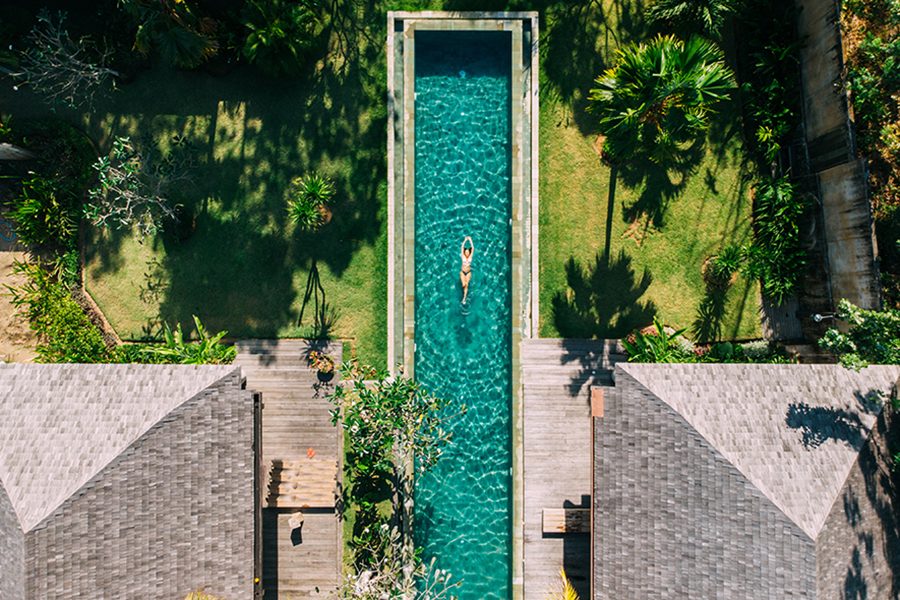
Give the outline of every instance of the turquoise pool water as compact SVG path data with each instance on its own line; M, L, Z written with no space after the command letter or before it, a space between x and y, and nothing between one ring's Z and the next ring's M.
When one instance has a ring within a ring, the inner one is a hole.
M459 594L464 599L506 598L510 596L511 540L511 286L510 282L511 150L510 106L511 40L509 32L415 32L415 376L431 391L467 406L468 413L453 425L453 442L433 472L426 476L416 491L416 534L428 557L436 555L440 567L465 580ZM475 248L468 304L461 306L460 245L465 235L472 236Z

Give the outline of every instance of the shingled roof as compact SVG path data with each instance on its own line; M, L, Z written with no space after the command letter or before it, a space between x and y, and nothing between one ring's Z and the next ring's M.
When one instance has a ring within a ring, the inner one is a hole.
M860 373L832 365L646 364L622 364L621 368L673 409L811 538L815 539L875 421L898 373L895 367L872 367Z
M867 456L866 470L874 460L869 441L900 372L900 366L874 366L857 373L836 365L620 364L616 367L616 386L609 395L605 413L595 426L595 589L601 596L742 598L745 590L754 589L754 598L830 598L853 563L849 554L863 535L883 539L880 512L890 499L870 484L860 465L861 452ZM896 557L881 547L866 549L863 569L870 574L869 591L875 593ZM856 507L852 516L845 515L847 505Z
M145 597L158 597L166 589L172 597L204 584L212 584L231 596L248 597L252 592L254 504L253 400L243 388L240 369L230 366L132 365L0 365L0 533L8 531L10 538L0 544L0 591L12 590L2 598L56 598L105 597L105 591L126 589Z

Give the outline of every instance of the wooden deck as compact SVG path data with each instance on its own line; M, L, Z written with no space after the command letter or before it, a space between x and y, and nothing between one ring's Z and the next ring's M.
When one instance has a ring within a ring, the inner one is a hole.
M326 398L327 389L317 389L316 373L307 367L305 357L309 347L303 340L245 340L237 343L238 354L235 364L242 366L248 388L262 393L262 465L295 465L311 460L319 467L324 464L340 465L340 438L338 429L330 423L331 405ZM328 597L337 584L341 566L341 524L333 508L317 508L303 509L304 521L301 529L292 531L287 522L297 509L267 507L263 509L263 586L265 600L287 600ZM325 350L340 364L342 348L340 344L334 344ZM322 504L322 490L316 490L316 503ZM264 496L272 491L263 487Z
M559 569L563 567L582 599L590 596L590 535L586 533L543 533L542 528L543 509L560 509L568 507L590 508L592 443L589 393L591 385L611 385L611 365L623 358L615 353L615 342L547 339L523 340L521 358L524 377L524 595L526 600L544 600L550 590L559 588Z

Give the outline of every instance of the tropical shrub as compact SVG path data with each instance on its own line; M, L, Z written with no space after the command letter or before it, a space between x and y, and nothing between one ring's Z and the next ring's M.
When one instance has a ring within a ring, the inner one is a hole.
M685 30L694 33L700 33L712 38L721 38L724 22L737 11L741 4L741 0L655 0L647 10L648 19L654 22Z
M806 263L806 253L802 246L800 238L800 220L808 205L808 199L797 191L795 186L785 177L777 179L764 179L756 184L753 213L753 243L745 250L746 256L745 271L750 276L761 280L763 293L779 305L793 293Z
M154 169L128 137L117 137L109 154L98 158L93 167L97 174L98 183L88 191L89 200L85 208L85 216L96 226L107 228L137 228L142 235L155 234L168 219L176 219L176 212L166 196L167 188L179 175L171 170L165 162Z
M275 77L296 74L304 63L308 53L315 43L317 36L321 31L323 0L249 0L244 8L243 21L249 32L243 45L243 54L250 63L258 65L262 70Z
M763 340L742 343L728 342L694 345L683 335L684 329L676 331L667 328L654 318L654 325L634 332L622 341L629 362L646 363L786 363L795 362L781 350L770 343Z
M837 317L846 322L849 327L846 333L831 327L819 341L819 345L839 358L842 365L850 369L858 370L870 364L900 364L900 310L891 309L880 311L862 309L843 298L839 303Z
M177 67L191 69L197 67L215 55L220 50L217 35L220 25L216 20L203 14L196 0L119 0L119 5L132 19L137 25L134 43L135 50L146 55L155 49L166 62Z
M900 3L896 0L848 0L842 3L841 17L847 70L847 81L852 101L859 153L867 159L871 200L877 240L879 248L883 296L886 307L900 308L900 249L896 248L900 235L900 125L900 11Z
M20 195L14 202L10 215L16 223L16 233L21 242L27 245L53 249L70 247L74 245L78 226L78 209L61 183L33 173L22 182Z
M37 334L39 342L36 349L39 363L87 363L106 362L109 357L109 350L99 328L92 323L81 307L73 298L67 286L58 280L39 263L15 262L13 269L16 274L24 275L27 281L18 288L9 288L13 305L28 319L31 329Z
M654 326L645 330L635 332L621 341L628 357L628 362L649 363L659 363L692 362L693 356L691 352L682 341L685 329L669 332L660 321L654 318Z
M236 357L236 350L234 346L224 344L220 341L227 335L227 331L221 331L215 334L210 334L202 324L198 316L192 316L198 340L194 342L185 340L180 322L173 331L168 324L164 325L164 341L161 345L149 344L144 348L145 354L149 356L151 362L156 362L182 364L231 364Z
M730 286L733 275L741 269L744 259L744 253L741 247L736 245L729 245L723 249L720 253L710 258L704 271L704 278L708 286L720 291Z
M383 555L372 551L373 535L382 525L388 526L389 521L397 529L403 554L412 550L413 515L411 502L416 478L436 465L452 436L446 424L466 408L453 407L449 401L427 392L418 382L401 374L395 377L360 364L354 360L344 364L341 369L343 384L335 387L328 399L336 406L332 412L332 422L341 426L346 434L346 452L354 458L346 463L352 481L351 494L382 485L388 487L391 507L387 515L379 512L370 498L351 495L347 504L355 507L361 502L370 505L364 515L357 513L356 534L351 541L356 566L361 569L370 568L383 559ZM361 516L372 520L360 523Z
M697 362L710 363L768 363L787 364L795 361L764 340L746 343L720 342L697 348L695 354Z
M781 155L799 122L801 93L800 88L799 54L803 43L796 36L796 7L791 2L771 2L767 0L747 0L740 14L740 28L742 44L740 51L741 92L744 117L746 144L755 157L763 173L776 176L781 169Z
M630 45L618 51L615 65L595 80L596 86L590 92L590 109L600 116L600 131L606 137L602 151L614 162L644 157L661 166L678 165L685 155L703 141L716 104L726 99L734 86L732 73L724 62L722 52L712 43L697 37L682 41L672 36L659 36L648 42Z
M436 558L425 564L420 552L403 545L401 536L397 528L390 528L386 524L375 529L370 540L367 554L377 557L366 568L353 570L342 578L335 596L343 600L372 600L395 599L422 600L454 600L458 598L456 591L461 585L460 581L453 580L451 573L436 567Z
M83 196L90 176L90 157L93 151L89 141L83 133L58 121L19 121L8 133L8 138L14 143L28 149L38 158L34 169L22 181L12 199L7 203L16 226L17 235L23 243L40 248L43 252L62 253L75 249Z
M900 92L900 37L886 40L872 33L868 33L857 49L855 68L849 71L849 82L855 110L859 120L858 127L860 142L867 147L876 147L886 141L890 141L890 130L883 136L883 131L895 122L891 119L898 114L898 103L894 96Z
M352 360L340 368L344 384L336 386L328 397L335 407L332 413L332 422L344 430L347 442L344 449L352 459L346 462L351 485L346 505L357 509L353 538L349 541L353 552L353 570L341 587L340 598L377 598L390 597L443 598L454 586L448 574L422 562L412 539L413 523L412 501L416 478L436 465L451 437L447 424L466 409L430 393L414 380L400 375L393 377ZM391 509L386 514L378 508L368 492L371 488L386 487ZM407 595L417 589L432 590L426 595Z
M302 177L297 177L292 180L287 191L288 213L291 222L303 231L315 231L325 224L330 215L328 206L335 193L334 183L329 178L315 173Z

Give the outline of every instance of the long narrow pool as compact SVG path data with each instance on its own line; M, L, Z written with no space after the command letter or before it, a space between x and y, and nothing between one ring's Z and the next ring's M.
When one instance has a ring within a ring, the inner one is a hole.
M453 425L453 442L437 466L420 484L416 494L416 533L428 557L437 556L438 565L464 581L460 594L463 599L506 598L510 596L511 534L511 124L511 33L490 31L462 32L416 31L415 44L415 376L429 390L467 406L468 413ZM461 305L460 244L467 234L474 240L473 272L467 305Z

